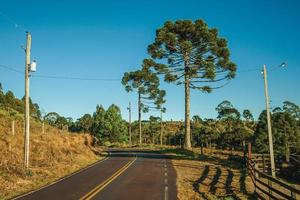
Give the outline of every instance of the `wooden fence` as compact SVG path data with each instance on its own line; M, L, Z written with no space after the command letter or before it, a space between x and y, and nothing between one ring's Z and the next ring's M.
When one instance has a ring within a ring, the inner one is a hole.
M267 158L263 160L256 158L260 156L255 156L254 160L250 158L252 157L248 157L247 162L247 166L248 172L254 184L256 193L260 199L283 199L300 200L300 190L291 185L288 184L278 179L274 178L266 173L267 166L269 161L268 161L267 157L264 156L263 157Z

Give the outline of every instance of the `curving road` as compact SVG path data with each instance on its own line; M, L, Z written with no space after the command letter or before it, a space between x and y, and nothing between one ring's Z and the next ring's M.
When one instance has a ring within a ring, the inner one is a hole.
M115 200L119 199L130 200L169 200L177 199L176 182L176 174L169 159L163 155L156 153L136 151L127 151L111 150L109 157L77 173L58 182L28 194L16 198L16 199L29 200L37 200L41 199L46 200L64 199L69 200L78 199L85 200L83 199Z

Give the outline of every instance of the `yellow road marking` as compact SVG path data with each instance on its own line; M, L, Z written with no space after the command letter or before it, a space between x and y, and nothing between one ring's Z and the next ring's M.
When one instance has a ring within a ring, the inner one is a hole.
M97 186L88 193L81 198L79 199L82 200L90 200L92 198L103 189L114 180L119 176L126 170L136 161L137 157L136 155L136 158L133 160L129 162L124 166L107 179L103 182Z

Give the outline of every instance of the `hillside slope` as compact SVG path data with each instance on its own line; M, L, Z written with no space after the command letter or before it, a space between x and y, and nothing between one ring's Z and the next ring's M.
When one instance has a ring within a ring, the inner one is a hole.
M31 132L30 145L30 167L27 171L23 167L23 146L24 142L23 133L23 119L21 115L14 116L14 118L10 117L7 112L0 110L0 147L1 151L0 156L0 199L6 199L16 195L42 186L49 183L88 165L100 159L96 154L99 150L93 147L93 140L91 136L86 134L79 134L69 133L50 126L45 126L45 134L42 134L42 124L32 119L30 128ZM12 135L12 120L15 119L15 135Z

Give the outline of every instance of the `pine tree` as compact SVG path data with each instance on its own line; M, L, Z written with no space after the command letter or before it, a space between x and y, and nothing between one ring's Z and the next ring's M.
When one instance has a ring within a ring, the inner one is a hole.
M162 28L160 28L156 31L156 35L154 43L148 46L148 52L155 61L162 61L161 64L154 65L160 74L164 74L165 81L174 83L178 85L184 85L185 91L185 148L191 148L190 133L190 89L197 89L203 92L210 92L214 89L220 88L226 84L224 81L234 78L236 69L236 65L230 61L230 53L228 48L226 39L219 37L217 29L209 28L205 22L201 20L197 20L194 22L190 20L179 20L175 22L167 21ZM212 83L221 82L219 86Z
M138 94L138 105L139 135L140 137L139 142L141 145L142 141L141 118L141 112L147 112L152 109L162 109L161 105L165 102L164 98L166 94L164 90L160 90L159 87L160 83L157 74L153 72L151 67L150 67L152 63L149 64L149 60L145 59L143 62L142 69L130 72L125 73L122 79L122 83L125 87L126 91L129 92L136 90Z

